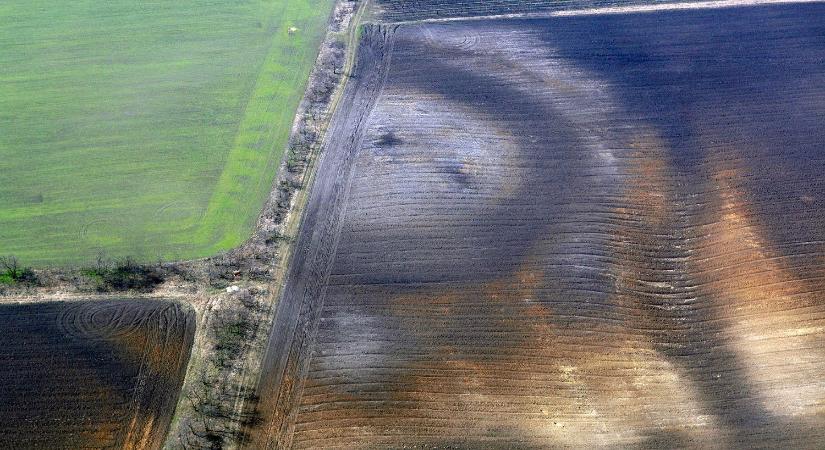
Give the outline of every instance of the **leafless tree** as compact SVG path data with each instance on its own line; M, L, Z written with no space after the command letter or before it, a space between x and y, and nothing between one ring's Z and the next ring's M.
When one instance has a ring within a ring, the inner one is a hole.
M0 267L2 267L7 275L16 280L21 277L22 273L22 269L20 266L18 258L16 256L10 255L11 256L0 257Z

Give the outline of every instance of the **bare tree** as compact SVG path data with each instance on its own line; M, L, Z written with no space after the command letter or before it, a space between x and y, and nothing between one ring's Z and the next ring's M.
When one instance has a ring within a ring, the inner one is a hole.
M11 256L0 257L0 265L4 269L6 274L10 277L15 280L19 279L22 275L22 270L20 266L19 261L16 256L10 255Z

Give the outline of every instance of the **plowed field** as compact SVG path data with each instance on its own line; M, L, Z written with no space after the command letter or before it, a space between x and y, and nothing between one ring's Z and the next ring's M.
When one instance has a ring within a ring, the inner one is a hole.
M513 14L539 14L593 8L611 8L643 5L648 6L675 3L671 0L648 0L644 1L636 0L374 0L373 6L375 18L388 22L449 19L469 17L499 16ZM701 0L687 0L686 3L699 1Z
M194 335L195 321L192 311L174 303L156 300L119 299L110 301L61 302L0 306L0 335L4 336L0 352L0 382L0 448L17 449L78 449L104 448L157 449L162 445L176 404Z
M538 19L481 20L371 27L364 34L355 80L348 86L346 106L339 110L311 197L284 299L280 303L260 393L265 425L253 431L252 447L583 447L606 446L815 447L825 439L825 167L825 4L813 4Z

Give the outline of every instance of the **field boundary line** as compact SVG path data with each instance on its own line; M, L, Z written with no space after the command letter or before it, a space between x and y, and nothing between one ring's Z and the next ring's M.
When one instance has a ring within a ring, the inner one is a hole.
M285 417L282 431L286 434L284 443L291 448L294 435L295 422L307 375L313 355L313 350L325 301L330 276L341 236L341 230L345 221L350 199L350 193L355 175L357 163L373 111L384 88L391 65L394 41L393 32L386 29L394 29L394 26L382 26L379 30L384 36L385 42L383 48L382 60L375 76L377 80L373 95L368 99L368 103L361 113L361 120L352 143L351 162L346 179L341 186L341 202L338 208L337 219L332 230L331 242L326 266L321 274L320 289L314 307L310 309L308 317L306 340L303 344L306 351L299 354L304 358L296 362L296 375L292 401L289 412ZM354 29L356 39L359 34L357 24Z
M346 209L346 201L352 178L352 171L360 141L361 131L341 142L328 140L335 134L327 134L324 138L323 151L316 170L335 169L333 173L319 181L325 181L322 186L313 185L308 193L308 204L301 220L300 233L295 239L286 279L271 328L262 370L257 389L261 410L266 412L262 425L251 431L252 436L243 444L244 448L279 448L288 446L290 422L294 417L294 407L302 386L301 376L305 373L310 356L304 352L311 346L323 298L323 284L331 269L331 261L336 252L341 221ZM355 84L347 81L341 95L348 98L361 91L359 87L368 86L371 93L358 97L361 101L341 102L342 109L334 112L329 128L332 133L344 127L347 119L356 118L363 125L372 109L374 96L381 87L385 60L388 56L387 42L382 43L381 62L368 63L369 67L376 65L383 69L371 71L358 66L366 61L362 57L364 42L360 39L357 49ZM370 86L369 81L374 79L380 81Z
M349 20L347 34L346 57L342 71L344 75L334 91L326 112L328 116L324 125L320 132L321 136L320 143L308 156L307 166L302 178L304 188L296 191L292 205L288 211L283 230L284 236L297 236L304 219L305 208L309 200L322 150L327 139L330 122L343 96L355 63L358 46L357 37L362 18L371 0L364 0L358 7ZM274 265L274 273L269 284L271 291L268 296L266 317L256 334L260 333L253 347L252 353L244 365L241 378L252 387L252 391L257 391L264 358L266 354L278 304L285 288L289 265L295 250L297 239L293 239L283 247ZM233 410L241 414L250 407L244 398L236 398ZM243 447L248 443L242 436L239 447ZM300 106L295 116L302 112ZM293 126L299 121L296 117Z

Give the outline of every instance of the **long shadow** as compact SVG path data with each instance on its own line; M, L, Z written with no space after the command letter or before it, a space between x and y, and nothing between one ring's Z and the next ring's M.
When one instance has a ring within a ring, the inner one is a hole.
M664 140L671 187L679 203L671 206L667 225L648 244L650 261L624 261L650 271L652 279L679 288L681 296L634 294L652 327L650 337L660 353L686 373L699 390L705 409L720 419L738 443L754 443L766 436L753 430L769 428L772 438L781 439L799 435L798 427L772 414L760 404L758 389L744 375L747 369L728 338L719 317L707 305L708 298L693 299L697 286L690 266L673 266L668 260L681 257L689 260L688 242L696 242L695 230L713 215L702 210L703 205L713 204L713 187L707 182L712 172L700 164L709 159L701 130L695 127L701 116L703 126L740 127L778 145L805 133L822 134L809 120L796 122L793 127L772 126L763 119L765 95L820 66L823 6L799 8L795 6L526 21L505 21L494 24L516 27L532 24L560 58L586 69L613 87L629 121L650 124ZM503 227L490 233L502 237L482 259L469 248L466 255L450 248L457 260L475 258L475 263L461 267L431 263L431 272L369 274L368 284L394 284L413 292L419 283L468 280L489 281L520 264L534 244L553 232L552 217L571 217L562 205L574 202L566 195L592 192L591 186L577 179L582 167L568 166L554 158L560 148L585 148L573 124L552 102L512 87L474 67L463 68L443 61L460 61L470 53L466 50L428 47L418 37L405 41L402 34L397 42L395 69L401 64L423 64L416 57L398 58L398 53L429 54L425 70L403 80L413 91L435 93L453 103L470 105L498 126L504 126L517 139L518 159L536 162L530 171L522 173L524 183L511 199L529 199L530 208L482 205L470 215L484 233L495 228L502 216L531 226L522 228ZM803 144L784 154L790 158L811 156L816 147ZM787 49L781 43L791 25L793 40L808 44ZM594 193L611 196L620 191L622 180L614 179L616 188ZM609 271L607 251L593 249L603 256L602 273ZM457 239L481 240L481 236L463 235ZM593 242L594 247L605 249L609 242ZM756 192L770 191L770 184L757 187ZM712 33L724 27L726 39ZM570 186L570 191L551 192L561 186ZM392 143L384 142L388 148L399 144L397 135ZM599 231L611 232L612 224Z
M654 125L666 142L673 179L681 185L676 195L685 201L670 228L681 232L695 243L698 226L708 220L719 220L718 212L704 210L704 205L714 205L713 168L702 165L708 160L744 168L744 174L773 169L795 170L815 160L816 164L790 178L810 182L818 179L823 167L820 146L825 137L821 121L825 108L822 94L825 69L825 5L796 5L571 18L537 21L536 26L548 30L540 34L549 47L557 50L560 57L593 72L611 84L631 116ZM744 375L746 368L711 309L700 304L710 299L696 299L687 294L650 311L663 326L655 336L660 352L688 373L704 397L704 404L731 429L738 443L757 444L768 438L781 440L802 434L799 426L773 415L760 404L758 390ZM788 227L784 219L798 212L799 204L776 202L776 197L793 197L774 177L752 177L740 181L751 196L744 201L764 206L764 213L755 219L775 242L822 239L823 231L816 220ZM695 282L674 274L664 279L673 284L696 289ZM718 156L712 152L724 151L725 145L717 146L720 136L742 153ZM663 254L679 254L685 251L666 247L681 243L665 239ZM797 97L810 95L819 101L801 105Z

